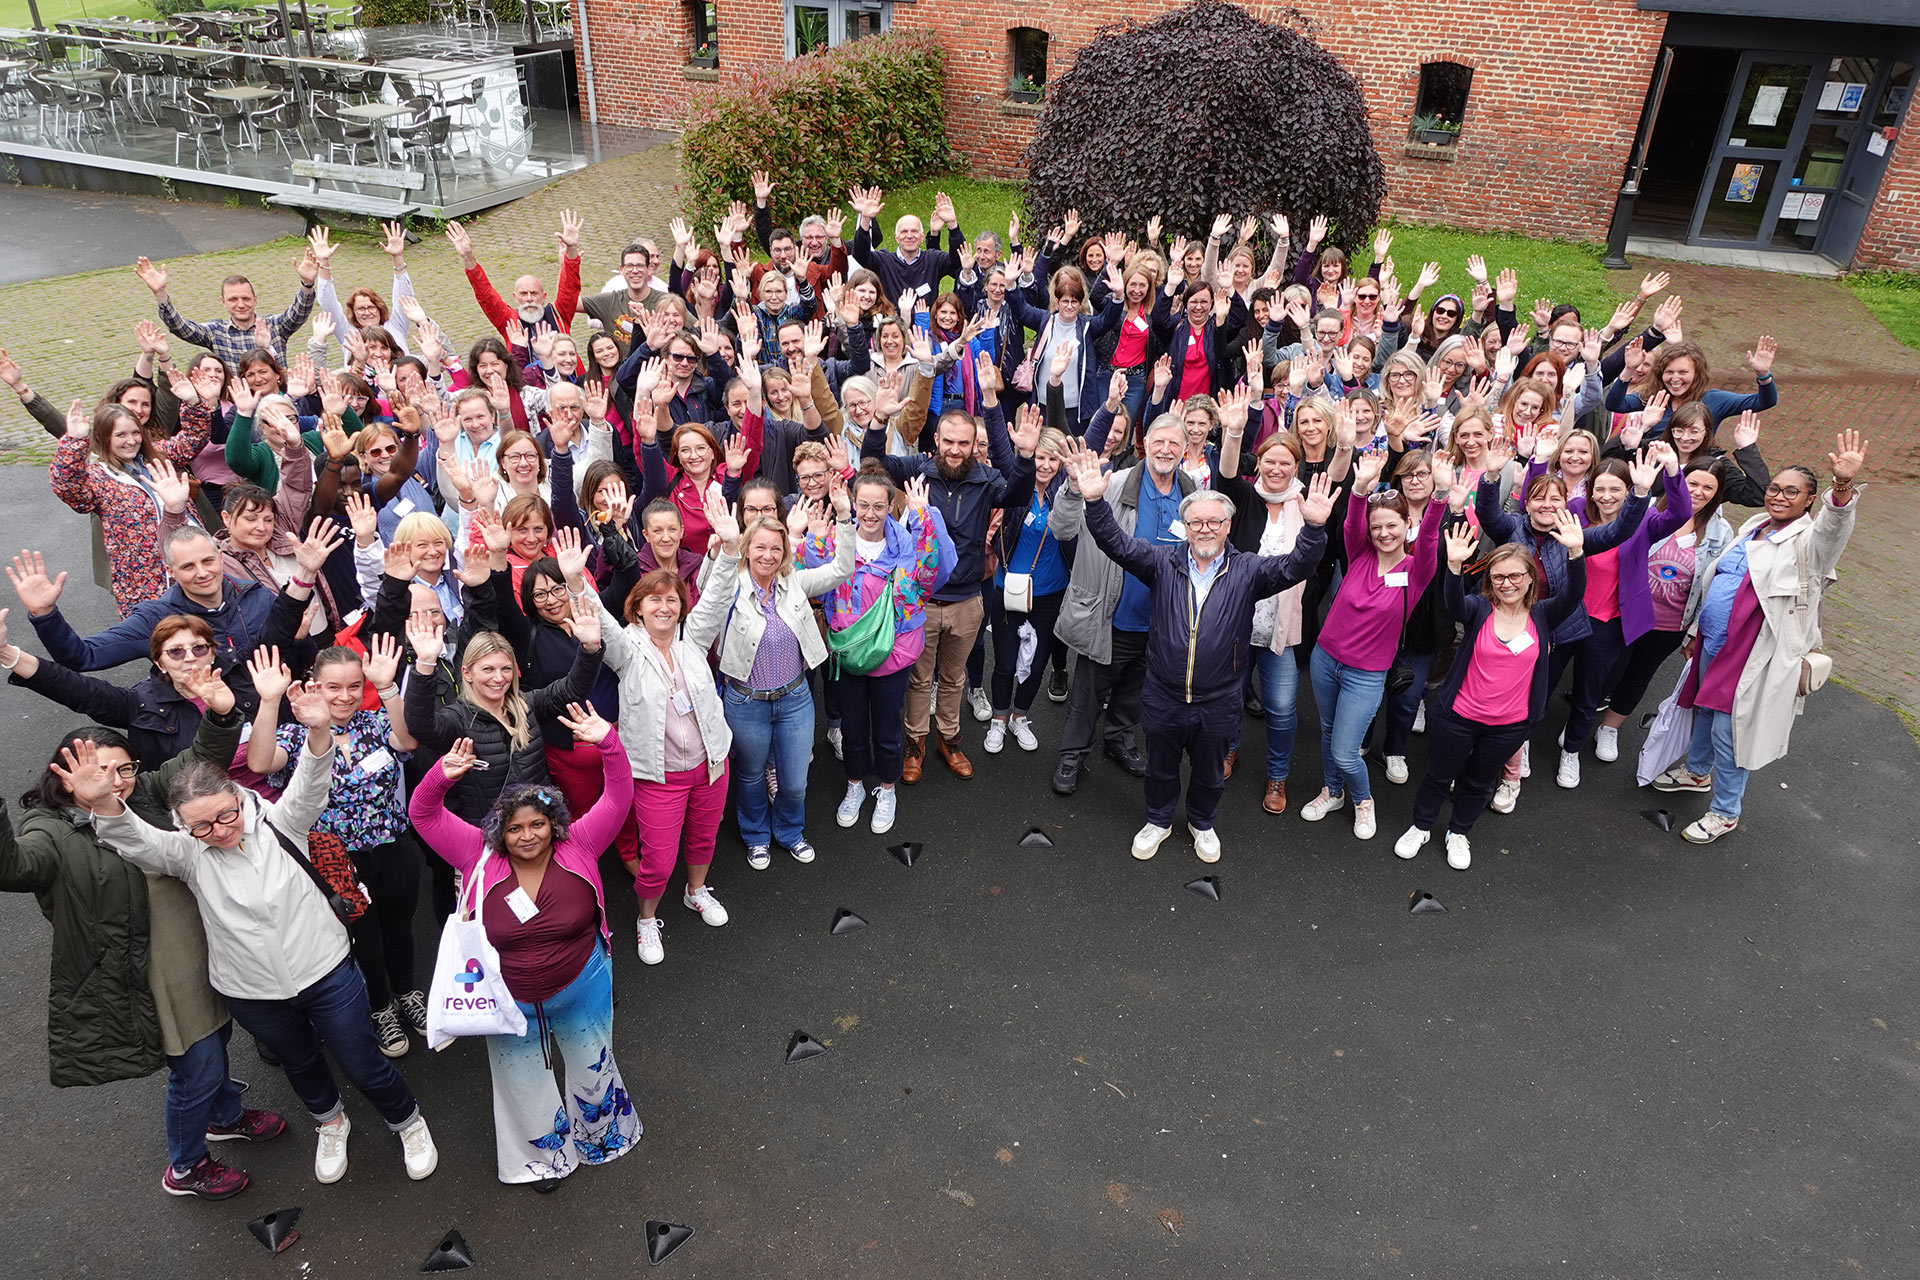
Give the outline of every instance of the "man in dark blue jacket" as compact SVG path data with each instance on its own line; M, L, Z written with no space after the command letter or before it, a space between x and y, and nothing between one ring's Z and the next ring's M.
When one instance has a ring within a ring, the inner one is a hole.
M918 781L923 769L933 679L937 668L940 688L932 719L940 733L935 745L952 772L963 779L972 777L972 766L961 748L959 707L966 684L966 661L985 617L980 585L986 574L986 542L992 515L997 509L1026 510L1034 491L1034 460L1044 416L1031 405L1010 436L994 388L982 385L981 404L994 467L982 465L974 457L977 429L974 418L959 407L946 410L936 422L935 455L888 456L886 424L877 418L863 439L862 458L882 463L897 485L917 478L927 484L930 504L940 509L956 551L956 562L944 585L927 598L925 609L925 647L910 676L905 711L907 738L901 780L910 784ZM916 378L933 376L929 360L920 364Z
M908 291L915 295L914 311L929 309L945 276L958 277L961 270L957 253L928 246L928 235L918 216L907 214L897 220L894 231L895 251L875 247L877 218L882 205L879 187L849 194L859 218L851 250L854 261L878 275L886 298L895 302ZM957 245L965 240L950 201L944 194L936 195L936 237L941 220L949 226L949 245ZM902 315L903 322L911 323L911 315Z
M1220 843L1212 825L1224 787L1224 762L1240 721L1242 680L1248 665L1254 607L1258 601L1305 580L1319 563L1326 546L1325 524L1334 504L1326 476L1316 476L1301 507L1305 523L1291 552L1274 558L1240 552L1230 544L1233 499L1215 489L1191 492L1181 502L1182 545L1158 545L1123 534L1104 498L1109 479L1094 453L1077 456L1071 479L1086 500L1086 530L1104 553L1150 588L1151 600L1142 719L1147 739L1146 822L1131 844L1135 859L1151 859L1171 831L1183 754L1192 758L1186 807L1198 857L1209 864L1220 859Z

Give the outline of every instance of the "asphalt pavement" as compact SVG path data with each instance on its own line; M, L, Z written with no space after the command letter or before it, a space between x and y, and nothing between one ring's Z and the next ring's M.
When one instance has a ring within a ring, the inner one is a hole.
M257 202L241 207L116 194L0 184L0 220L7 252L0 254L0 286L131 264L141 252L159 262L172 257L255 245L304 231L302 217L288 210L262 208Z
M1379 780L1380 836L1361 845L1340 815L1317 825L1259 812L1261 727L1254 720L1220 820L1225 859L1203 867L1182 830L1146 865L1126 854L1141 813L1140 785L1100 759L1070 801L1049 792L1050 751L985 756L970 718L963 731L978 773L962 784L934 760L888 837L834 827L840 775L823 745L808 810L820 861L751 873L729 831L711 880L734 920L712 930L668 895L665 964L648 970L632 953L633 899L613 891L617 1056L648 1133L625 1159L580 1171L549 1197L495 1181L486 1057L477 1043L402 1058L442 1151L436 1175L411 1184L377 1116L355 1095L351 1171L332 1188L312 1181L312 1145L290 1088L237 1035L233 1069L296 1126L275 1144L219 1151L255 1176L243 1196L215 1205L161 1194L163 1078L58 1092L45 1083L46 926L29 897L0 895L0 1127L14 1153L0 1235L7 1277L404 1277L456 1226L485 1273L629 1275L646 1266L646 1221L684 1222L697 1234L661 1265L686 1277L1444 1276L1723 1277L1913 1274L1920 1071L1913 742L1892 713L1833 684L1811 701L1788 758L1754 776L1742 829L1704 849L1643 819L1646 808L1696 817L1706 798L1635 791L1629 763L1588 765L1585 786L1568 794L1537 773L1514 815L1481 821L1472 871L1451 872L1434 848L1405 864L1390 853L1413 795ZM89 584L86 524L51 501L37 469L0 468L0 549L37 544L70 573L70 614L84 630L112 621L111 601ZM20 690L0 693L0 776L17 796L74 717ZM300 1206L300 1241L271 1257L244 1230L250 1217ZM1318 721L1306 696L1293 785L1296 806L1315 789ZM827 1045L822 1057L784 1064L796 1028ZM843 905L872 923L843 937L828 930ZM1182 887L1205 872L1220 877L1217 903ZM431 964L438 926L422 912L419 956ZM1060 709L1041 701L1042 748L1057 736ZM899 840L925 846L910 869L885 852ZM1418 891L1435 893L1446 913L1409 914ZM1019 847L1037 825L1054 847Z

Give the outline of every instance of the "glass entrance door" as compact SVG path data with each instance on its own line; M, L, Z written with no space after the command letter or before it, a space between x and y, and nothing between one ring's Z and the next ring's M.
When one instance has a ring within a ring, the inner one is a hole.
M1871 83L1857 113L1846 113L1835 125L1836 137L1846 138L1847 158L1835 192L1824 202L1823 216L1809 229L1814 238L1808 247L1798 225L1793 223L1798 242L1843 265L1851 262L1881 180L1915 80L1915 65L1906 61L1894 61L1881 83ZM1834 68L1844 68L1860 60L1834 59ZM1813 132L1818 132L1824 117L1817 115ZM1782 230L1790 225L1783 215ZM1845 105L1845 93L1836 106ZM1828 85L1832 86L1835 77L1830 73Z
M1792 166L1805 143L1807 110L1822 90L1821 65L1814 58L1748 52L1741 59L1705 184L1697 199L1689 240L1694 243L1760 248L1768 245L1791 188Z

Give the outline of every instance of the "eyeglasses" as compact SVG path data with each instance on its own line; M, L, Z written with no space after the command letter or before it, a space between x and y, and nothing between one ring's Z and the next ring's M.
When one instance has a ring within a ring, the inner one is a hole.
M555 414L565 414L577 416L583 412L583 406L579 404L568 403L566 404L550 404L549 412Z
M519 450L501 455L502 459L509 462L537 462L540 457L540 453L524 450Z
M1769 498L1777 497L1794 498L1810 496L1810 491L1801 489L1796 486L1790 487L1777 484L1770 484L1765 490L1765 496Z
M1434 315L1439 316L1446 316L1454 318L1458 318L1462 313L1460 309L1451 307L1441 307L1435 309Z
M557 584L546 587L536 587L532 593L532 598L535 603L555 603L566 599L569 591L564 584Z
M445 618L444 612L439 608L414 611L408 614L408 620L412 622L439 624L444 624Z
M1389 380L1413 379L1417 376L1414 371L1405 369L1399 369L1388 372L1387 376Z
M1226 518L1193 518L1184 522L1186 527L1191 530L1212 530L1226 526L1230 521Z
M799 474L797 478L798 482L803 485L811 483L822 482L826 480L828 473L825 469Z
M368 458L378 458L398 454L398 445L377 445L369 448L365 451Z
M695 355L675 352L670 352L667 358L671 361L677 363L694 363L697 358Z
M133 762L127 762L114 767L114 775L123 780L130 780L137 776L139 765Z
M1401 497L1400 492L1396 489L1389 488L1369 494L1367 500L1369 506L1389 503Z
M1489 574L1490 581L1496 585L1517 585L1527 582L1531 579L1531 575L1527 573L1510 573L1506 574Z
M241 812L238 805L227 809L216 816L213 820L195 823L188 827L188 834L195 838L203 838L210 834L218 827L229 827L237 821Z
M183 647L179 646L169 647L162 650L163 657L177 662L202 659L212 652L212 646L206 643L196 643L190 646Z
M1400 478L1404 480L1419 479L1425 479L1429 480L1433 477L1430 469L1418 469L1402 473Z
M1373 300L1382 296L1377 292L1360 292L1355 295L1356 299L1361 300Z
M889 504L883 503L876 504L870 503L859 503L854 506L855 513L862 515L880 515L887 514L890 509Z

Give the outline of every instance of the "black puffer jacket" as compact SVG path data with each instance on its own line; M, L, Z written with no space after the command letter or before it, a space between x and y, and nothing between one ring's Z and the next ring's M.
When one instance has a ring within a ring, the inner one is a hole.
M538 721L564 711L568 702L588 703L602 666L602 650L579 650L567 678L524 693L529 715L526 745L515 747L504 723L467 700L449 697L442 673L430 679L415 672L407 684L405 710L408 730L429 754L441 754L458 738L471 738L477 760L487 767L469 770L448 793L448 808L465 820L478 826L502 790L511 783L550 783Z

